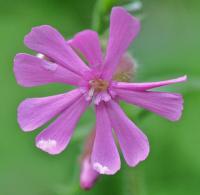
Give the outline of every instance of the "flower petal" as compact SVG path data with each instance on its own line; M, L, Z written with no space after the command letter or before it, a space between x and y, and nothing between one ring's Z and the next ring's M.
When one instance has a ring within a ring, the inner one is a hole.
M121 82L117 82L113 83L113 87L120 89L125 89L129 90L142 91L148 90L154 88L156 88L168 85L177 83L181 82L185 82L187 80L187 76L185 75L186 76L179 77L175 79L168 80L156 82L139 83L133 83Z
M46 84L51 83L64 83L77 86L80 83L81 77L78 75L55 63L46 60L40 59L34 56L26 54L17 54L14 60L14 71L16 78L17 82L21 85L27 87L37 86Z
M57 63L76 73L80 75L82 75L84 72L89 70L89 68L78 56L73 50L67 43L60 33L55 29L52 27L47 25L43 25L43 26L34 27L30 33L25 37L24 41L27 46L31 49L43 54L51 59Z
M85 30L77 34L76 35L72 40L70 40L69 44L74 48L81 52L89 63L90 66L93 67L97 67L101 65L102 65L103 61L102 55L100 42L98 36L98 35L95 31L89 30Z
M161 116L173 121L179 120L181 116L183 108L183 99L181 95L179 94L163 92L158 92L146 91L142 92L126 90L122 89L117 89L113 91L115 91L119 98L127 102L146 109L151 111Z
M107 108L111 122L116 134L119 141L120 146L126 161L129 166L135 166L141 161L145 160L147 157L149 153L149 145L147 137L144 134L126 115L117 103L113 101L111 101L107 103Z
M78 98L82 95L81 91L78 89L76 89L67 93L66 93L53 96L38 98L32 98L24 100L19 106L18 109L18 121L21 128L25 131L31 131L41 126L47 122L69 106Z
M120 60L124 52L126 51L130 44L137 35L139 32L140 28L140 24L139 20L132 16L124 9L120 7L116 7L112 9L112 11L110 21L110 36L107 49L103 73L103 77L106 79L111 79L116 67Z
M80 98L73 103L64 111L62 113L54 122L39 134L36 138L36 146L42 150L48 153L53 155L58 154L64 150L67 146L72 136L73 132L74 129L78 121L85 110L87 108L88 104L83 96L80 97Z
M116 147L112 133L112 129L108 115L105 108L104 103L99 104L101 105L96 106L96 132L94 144L91 159L92 160L93 168L101 174L113 174L117 172L120 168L120 159L119 154Z

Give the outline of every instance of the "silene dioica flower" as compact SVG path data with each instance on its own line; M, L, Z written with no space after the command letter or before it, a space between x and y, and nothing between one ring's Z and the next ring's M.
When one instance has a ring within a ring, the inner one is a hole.
M32 131L40 127L55 117L57 118L36 137L36 146L46 152L53 155L58 154L66 148L73 134L75 128L81 116L90 105L94 103L96 118L95 133L91 153L85 160L83 165L95 178L97 174L115 174L120 168L120 157L113 136L112 128L113 129L125 159L128 165L133 167L147 158L149 151L149 143L147 138L144 134L126 115L120 107L119 103L121 100L148 110L172 121L178 120L181 116L183 105L183 100L180 94L164 92L152 91L152 89L167 85L186 81L186 76L175 79L157 82L143 83L133 83L121 82L114 80L114 74L119 63L131 43L140 31L140 24L139 20L130 15L127 11L120 7L116 7L112 9L110 21L110 31L107 49L105 55L102 54L100 43L97 33L91 30L85 30L77 34L73 39L66 41L58 31L50 26L46 25L35 27L32 30L24 39L26 46L40 54L37 56L26 54L17 54L14 60L14 70L17 81L20 85L27 87L37 86L52 83L63 83L75 86L75 89L66 93L48 97L27 99L21 103L18 109L18 121L24 132ZM81 52L87 62L83 61L79 54ZM84 172L82 176L84 179Z

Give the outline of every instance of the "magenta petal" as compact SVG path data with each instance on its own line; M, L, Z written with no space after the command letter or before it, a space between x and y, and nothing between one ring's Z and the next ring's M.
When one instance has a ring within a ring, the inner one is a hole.
M115 91L119 98L129 103L133 104L137 106L142 107L153 112L170 120L175 121L180 119L182 113L183 107L183 99L181 95L172 93L160 92L145 91L143 92L133 91L121 89L116 89Z
M96 132L94 144L91 159L92 160L93 168L101 174L113 174L117 172L120 168L120 159L118 151L116 146L114 140L112 133L112 128L110 122L109 117L106 111L106 109L103 103L97 106L96 107Z
M87 107L88 106L88 102L86 102L84 97L82 96L77 100L70 105L54 122L39 134L36 138L36 146L42 150L48 153L53 155L58 154L64 150L67 146L71 138L74 129L81 116Z
M74 73L59 65L49 61L43 60L31 55L25 54L17 54L14 60L14 72L18 83L23 86L28 87L43 85L49 83L64 83L72 85L77 85L80 83L81 77L78 75Z
M149 153L149 145L147 137L144 134L126 115L117 103L113 101L109 101L111 102L108 102L107 107L110 119L111 119L112 126L114 129L116 134L119 141L120 146L126 161L129 166L135 166L141 161L145 160L147 157Z
M64 38L62 36L57 30L52 27L47 25L43 25L43 26L34 27L30 33L25 37L24 41L27 46L31 49L43 54L52 59L57 63L76 73L80 75L86 71L90 70L89 69L73 50L66 42Z
M114 83L113 87L120 89L125 89L129 90L142 91L148 90L150 89L164 86L177 83L181 82L185 82L187 80L187 76L186 75L175 79L168 80L156 82L139 83L134 83L118 82Z
M74 48L80 51L84 56L89 63L90 66L95 67L102 65L103 60L102 55L100 42L98 36L98 35L95 31L89 30L85 30L77 34L76 35L70 42L70 45Z
M31 131L41 126L47 122L62 111L72 104L78 98L82 95L81 91L78 89L73 90L67 93L47 97L39 98L32 98L24 100L19 106L18 109L18 121L20 125L21 128L25 131Z
M114 72L118 63L119 63L122 56L125 51L126 51L130 44L137 35L139 33L140 27L140 21L131 15L124 9L120 7L116 7L112 9L112 11L110 21L110 35L108 43L107 51L105 60L103 76L106 79L111 79Z

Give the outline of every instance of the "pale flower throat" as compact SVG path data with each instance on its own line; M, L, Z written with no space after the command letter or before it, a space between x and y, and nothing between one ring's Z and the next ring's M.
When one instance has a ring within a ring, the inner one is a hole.
M107 81L100 79L96 79L94 80L90 80L89 83L92 89L93 87L95 93L96 92L106 91L109 85L108 81Z
M88 94L86 98L89 101L93 99L95 104L99 104L102 101L106 102L110 100L111 98L111 97L108 91L109 83L108 81L100 79L101 78L96 78L89 81L89 89Z

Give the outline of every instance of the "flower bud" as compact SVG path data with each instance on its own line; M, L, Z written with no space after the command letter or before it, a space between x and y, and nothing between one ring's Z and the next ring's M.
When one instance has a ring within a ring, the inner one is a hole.
M133 58L130 54L126 53L122 56L122 57L118 65L117 66L116 70L113 77L113 80L125 82L130 82L134 77L136 71L137 65L136 61Z
M91 189L92 188L99 177L100 175L97 171L93 169L91 162L91 156L94 140L95 135L95 131L93 128L91 132L89 135L87 140L86 141L85 145L84 150L81 161L80 181L80 185L82 189L87 190Z
M86 155L82 161L81 166L80 180L80 184L81 188L86 189L84 190L88 190L91 189L94 185L96 181L99 177L100 174L96 171L93 169L90 158L90 155L87 156Z

